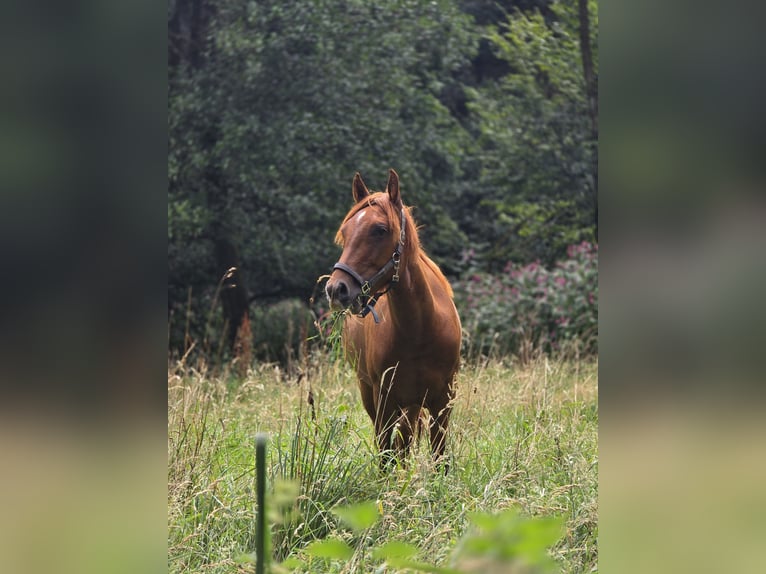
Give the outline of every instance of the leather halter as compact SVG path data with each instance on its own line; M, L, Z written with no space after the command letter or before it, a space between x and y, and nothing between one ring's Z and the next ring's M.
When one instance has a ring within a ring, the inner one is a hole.
M337 261L333 266L333 270L339 269L350 275L360 286L361 292L357 297L362 306L359 316L364 317L371 312L376 323L379 323L379 317L373 308L380 296L386 293L398 283L400 262L406 236L405 231L405 215L404 208L401 208L401 224L399 240L391 257L381 269L370 278L365 280L349 266ZM378 290L383 286L377 284L393 269L393 275L383 291Z

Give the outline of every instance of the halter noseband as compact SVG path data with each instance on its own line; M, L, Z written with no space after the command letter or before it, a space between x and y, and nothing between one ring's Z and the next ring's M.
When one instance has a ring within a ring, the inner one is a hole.
M382 268L369 279L365 280L348 265L338 262L333 265L333 270L339 269L350 275L360 286L361 294L357 296L363 306L358 316L363 317L372 312L375 323L379 323L379 317L373 308L380 296L386 293L398 283L400 262L405 240L405 215L404 208L401 208L401 224L399 240L391 257ZM385 290L378 293L378 283L393 269L394 273Z

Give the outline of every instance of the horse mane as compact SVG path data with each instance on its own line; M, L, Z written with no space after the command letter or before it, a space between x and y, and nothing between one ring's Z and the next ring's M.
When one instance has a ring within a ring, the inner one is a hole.
M418 232L418 227L411 213L411 208L405 205L405 231L406 237L403 258L405 262L412 262L426 266L452 299L453 291L448 281L435 262L434 263L421 247ZM397 238L400 232L401 222L401 215L399 211L391 202L387 192L373 192L354 205L347 214L342 222L341 227L363 209L376 205L381 206L387 215L390 227ZM343 238L339 227L335 237L335 243L343 247Z

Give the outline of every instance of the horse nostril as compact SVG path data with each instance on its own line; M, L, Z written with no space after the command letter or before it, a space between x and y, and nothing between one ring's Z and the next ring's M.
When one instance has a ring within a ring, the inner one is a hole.
M327 286L326 291L330 302L336 302L340 304L344 307L348 305L350 297L349 294L349 289L347 285L344 281L340 280Z

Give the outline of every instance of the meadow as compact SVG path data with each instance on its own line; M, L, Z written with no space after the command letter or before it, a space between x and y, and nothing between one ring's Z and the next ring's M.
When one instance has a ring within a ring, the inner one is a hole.
M450 469L446 475L435 470L430 460L426 432L415 445L407 464L383 473L379 470L371 423L361 405L352 368L324 353L316 353L291 375L273 364L260 364L242 376L176 363L168 371L168 563L170 572L254 572L255 508L254 436L268 432L267 466L272 572L547 572L597 572L598 507L597 502L598 452L597 360L553 360L543 355L522 364L509 358L475 361L461 366L447 447ZM342 517L344 508L365 506L376 509L374 519L356 528ZM521 559L535 542L545 545L546 562L525 564ZM338 542L344 551L334 554L318 541ZM410 563L385 549L400 548L406 552Z

